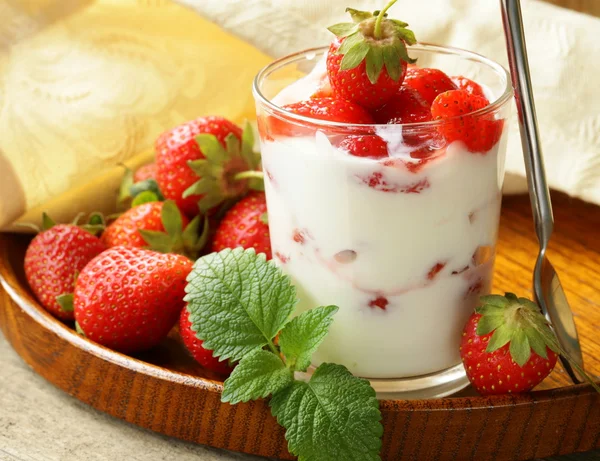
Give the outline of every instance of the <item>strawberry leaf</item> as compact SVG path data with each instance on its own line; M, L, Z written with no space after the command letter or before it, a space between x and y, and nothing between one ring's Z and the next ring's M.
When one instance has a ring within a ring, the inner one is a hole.
M233 404L266 397L279 391L292 383L293 379L292 371L288 369L279 357L271 352L259 349L246 355L237 365L234 369L230 377L225 381L221 401Z
M483 315L479 320L476 330L476 335L485 335L495 330L501 326L504 322L504 316L502 312L498 314L493 314Z
M331 32L338 37L345 37L358 31L358 25L351 23L339 23L326 28Z
M373 14L369 12L357 10L352 8L347 7L345 11L349 13L352 19L355 23L359 23L367 19L373 18Z
M372 84L376 83L382 70L384 64L383 53L381 47L371 47L366 57L366 69L369 80Z
M247 354L267 345L274 350L273 339L287 322L296 302L296 291L289 279L273 264L266 261L264 254L256 255L254 249L245 250L239 248L232 250L228 249L202 257L195 264L187 280L185 301L189 303L190 319L198 338L204 341L204 346L222 360L228 359L240 360Z
M196 136L195 139L198 145L204 156L208 161L210 163L222 163L226 159L227 155L224 148L216 137L211 134L203 133Z
M510 343L509 350L512 358L518 365L522 367L526 364L530 357L531 353L531 348L529 343L528 338L524 330L516 330L512 336Z
M357 33L349 35L342 43L337 52L339 54L345 54L353 47L359 42L364 41L364 37L358 31Z
M509 302L507 298L503 296L499 295L489 295L485 296L482 296L480 299L484 306L485 308L485 305L498 306L496 307L504 308L508 303Z
M396 82L400 77L400 69L399 63L400 57L396 48L392 45L388 45L381 48L382 54L386 70L389 76Z
M495 330L490 339L486 348L486 352L490 353L495 351L507 344L511 340L513 332L505 323Z
M370 49L369 45L364 41L359 41L345 53L340 65L341 70L345 70L352 69L358 66L363 60L366 56Z
M131 204L132 207L134 207L147 203L159 201L159 199L157 195L153 192L149 190L146 190L136 195Z
M173 243L172 239L169 235L164 232L151 230L142 229L138 229L139 233L147 244L149 248L155 251L163 253L170 253L173 247Z
M309 382L295 381L273 396L270 403L272 413L286 430L289 452L299 456L300 460L338 461L378 461L383 431L378 402L374 391L367 380L354 377L344 366L326 363L316 369Z
M161 211L161 218L162 224L167 234L172 238L180 237L183 229L183 223L180 211L175 202L171 200L164 201Z
M56 225L56 223L47 213L43 212L42 215L42 230L47 230L51 228Z
M535 327L529 327L525 329L525 330L529 343L534 352L538 355L543 358L547 358L547 348L544 340L542 336Z
M325 337L333 320L333 316L338 310L338 306L327 306L309 310L291 320L282 330L279 337L279 345L284 355L289 366L297 371L305 371L310 365L312 356L319 346Z
M73 303L74 296L73 293L68 293L66 294L62 294L56 297L56 300L60 307L63 312L73 312L74 308Z

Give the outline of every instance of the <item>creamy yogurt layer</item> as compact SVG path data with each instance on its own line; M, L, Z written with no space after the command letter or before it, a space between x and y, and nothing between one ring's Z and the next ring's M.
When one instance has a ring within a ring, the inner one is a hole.
M340 307L327 338L315 356L315 363L332 362L343 364L355 375L371 378L401 378L436 372L460 363L459 350L460 332L481 295L490 289L501 199L505 144L505 135L489 152L471 153L461 141L451 143L425 159L410 158L411 147L402 141L402 126L390 125L378 127L376 133L388 143L389 158L377 160L349 155L325 130L301 131L297 136L279 135L263 140L262 151L272 248L275 261L291 278L298 290L300 312L316 306L334 304ZM274 102L282 104L308 97L320 80L313 73L282 91Z

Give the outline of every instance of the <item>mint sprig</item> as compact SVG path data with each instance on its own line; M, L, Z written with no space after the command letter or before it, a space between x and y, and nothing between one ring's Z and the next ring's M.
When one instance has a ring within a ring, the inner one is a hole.
M308 382L295 379L295 372L304 371L309 367L312 355L323 341L338 309L334 306L318 307L291 318L297 299L295 290L288 277L262 255L256 255L253 249L245 250L238 248L208 255L198 260L188 278L186 300L193 328L206 347L222 360L240 361L225 383L221 401L234 404L271 396L270 404L272 413L286 430L289 450L302 461L331 460L378 460L383 430L379 408L375 393L367 380L355 377L342 365L324 363L315 370Z

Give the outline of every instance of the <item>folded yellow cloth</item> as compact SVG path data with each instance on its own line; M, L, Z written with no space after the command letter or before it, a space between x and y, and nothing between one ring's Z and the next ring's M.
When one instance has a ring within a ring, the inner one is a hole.
M42 211L47 211L58 221L68 221L79 211L110 211L114 204L116 191L123 173L121 162L133 167L151 160L153 142L161 132L182 122L203 115L222 115L240 123L255 116L250 84L254 76L270 59L264 54L189 10L167 0L0 0L0 151L0 230L10 230L14 221L37 222Z

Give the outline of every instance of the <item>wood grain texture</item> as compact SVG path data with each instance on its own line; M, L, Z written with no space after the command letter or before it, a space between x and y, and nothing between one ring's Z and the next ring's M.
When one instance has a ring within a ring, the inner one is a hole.
M0 291L0 326L12 346L35 371L68 393L100 410L132 423L173 437L227 449L289 460L283 429L278 426L263 401L231 406L220 402L221 383L216 376L208 374L185 354L175 330L156 350L132 358L113 352L76 335L69 326L56 320L41 309L26 287L22 271L22 261L27 237L6 235L0 237L0 276L4 291ZM408 401L381 401L385 429L382 454L383 460L522 460L600 448L600 397L588 386L569 386L564 373L558 370L543 384L547 389L524 395L500 396L492 398L469 397ZM560 275L576 314L588 369L597 375L600 370L600 345L598 338L600 319L600 238L597 230L600 226L600 208L559 195L555 197L557 226L552 248L552 260ZM536 248L527 198L520 196L504 200L495 285L496 289L528 293Z
M589 14L600 17L600 2L597 0L544 0L544 1L560 6L577 11Z

